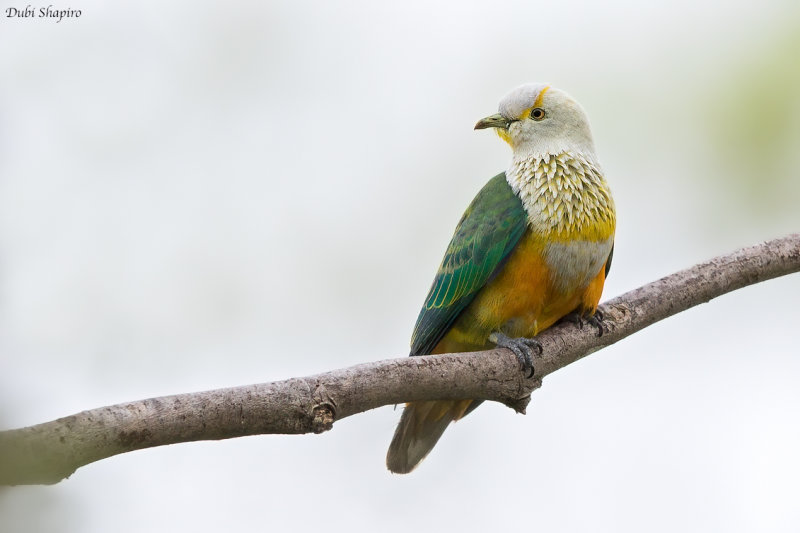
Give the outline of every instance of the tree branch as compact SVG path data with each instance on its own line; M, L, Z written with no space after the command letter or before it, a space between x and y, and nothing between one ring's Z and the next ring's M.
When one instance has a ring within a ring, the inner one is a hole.
M478 352L401 358L368 363L303 378L195 393L181 394L98 408L26 428L0 432L0 485L56 483L72 474L79 467L110 456L144 448L191 441L225 439L249 435L319 433L330 429L334 421L381 406L420 400L472 398L499 401L522 413L544 376L667 317L731 291L772 278L800 271L800 233L736 251L671 275L610 300L603 305L605 333L598 338L596 328L579 328L572 324L558 324L539 335L544 354L535 361L536 378L525 379L512 352L502 349Z

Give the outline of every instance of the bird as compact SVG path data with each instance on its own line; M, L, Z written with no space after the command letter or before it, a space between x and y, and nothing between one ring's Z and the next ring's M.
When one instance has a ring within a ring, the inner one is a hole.
M477 121L475 129L493 129L512 149L511 161L506 170L490 179L474 198L459 221L417 319L411 341L410 356L486 350L499 346L512 350L529 378L535 374L534 358L542 352L535 336L562 319L596 325L602 335L602 315L597 309L612 262L616 224L615 204L597 157L587 115L578 102L562 90L542 83L520 85L501 99L497 113ZM392 473L409 473L428 455L451 422L457 421L473 411L483 401L469 398L458 400L417 401L406 404L388 450L386 464Z

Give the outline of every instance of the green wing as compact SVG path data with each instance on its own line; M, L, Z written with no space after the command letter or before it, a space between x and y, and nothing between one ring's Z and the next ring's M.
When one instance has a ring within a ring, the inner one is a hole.
M411 355L428 355L445 334L461 312L473 299L477 293L498 270L522 236L526 227L527 217L521 202L506 181L505 174L501 173L490 180L480 191L465 212L456 229L416 323L411 343Z

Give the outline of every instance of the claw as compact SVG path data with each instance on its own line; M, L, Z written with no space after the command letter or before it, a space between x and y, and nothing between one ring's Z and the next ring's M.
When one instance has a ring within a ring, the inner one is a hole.
M603 323L604 317L603 311L598 308L591 317L585 317L580 313L576 311L562 317L561 321L572 323L579 327L579 329L583 329L584 324L588 324L598 329L597 336L600 337L607 331L607 326Z
M537 355L541 355L543 351L541 344L535 339L522 337L518 338L511 338L504 334L496 331L489 336L489 340L498 346L506 348L512 351L516 356L520 364L522 370L528 373L527 378L533 378L535 371L533 363L534 351Z
M594 314L586 319L587 323L597 328L597 336L601 338L606 331L607 327L603 321L604 319L604 313L599 309L597 309Z

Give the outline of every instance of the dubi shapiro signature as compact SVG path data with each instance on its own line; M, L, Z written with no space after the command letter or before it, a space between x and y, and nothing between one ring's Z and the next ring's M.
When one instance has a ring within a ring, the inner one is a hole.
M45 7L40 7L36 8L28 4L25 8L9 7L4 10L7 18L47 18L55 20L56 23L60 22L65 18L79 18L82 14L81 10L69 8L65 9L59 9L52 5Z

